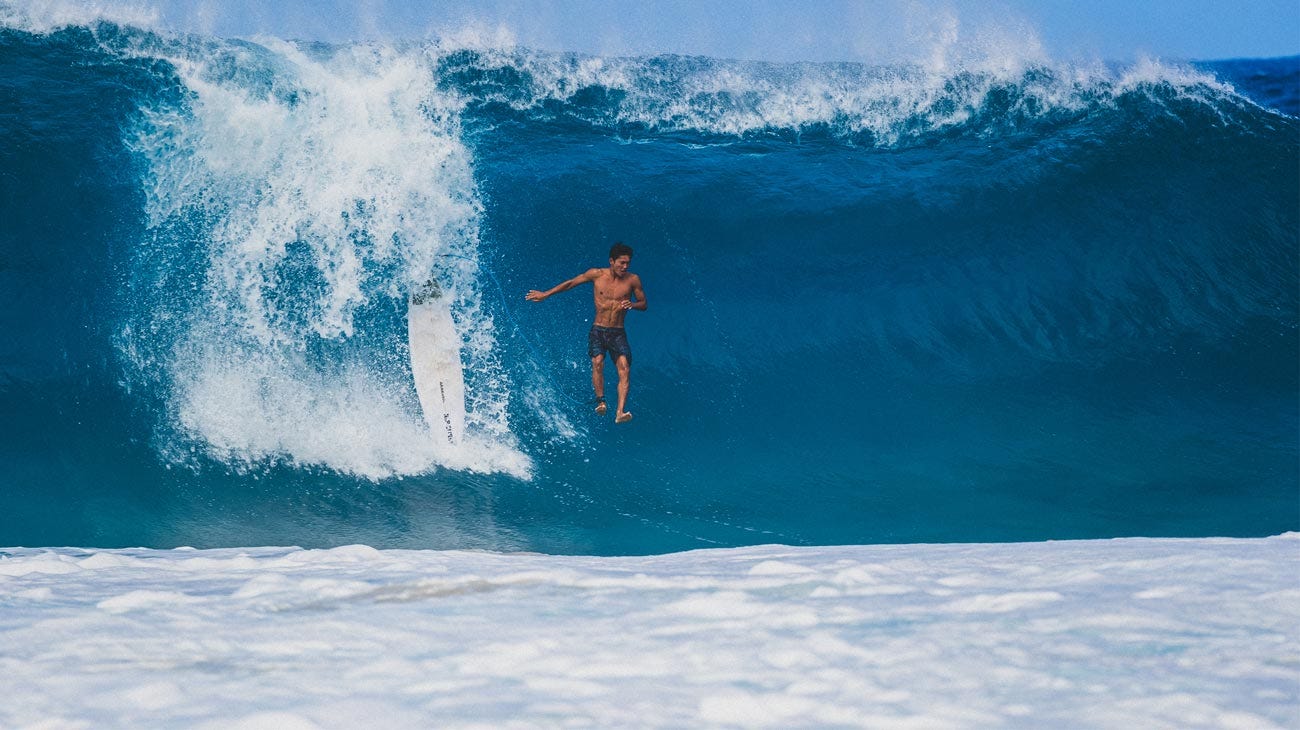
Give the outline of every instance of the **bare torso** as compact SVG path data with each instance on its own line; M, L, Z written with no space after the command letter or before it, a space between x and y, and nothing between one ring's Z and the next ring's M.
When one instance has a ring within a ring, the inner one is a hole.
M598 326L623 328L627 310L622 304L629 299L639 283L639 278L634 274L627 273L617 277L608 269L600 269L593 281L595 315L594 324Z

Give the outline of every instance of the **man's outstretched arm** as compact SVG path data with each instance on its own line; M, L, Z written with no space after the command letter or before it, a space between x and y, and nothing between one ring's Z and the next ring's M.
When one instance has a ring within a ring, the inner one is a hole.
M530 290L526 295L526 300L534 302L539 302L553 295L573 288L579 285L593 280L599 275L600 269L591 269L583 273L568 280L544 292L534 290Z

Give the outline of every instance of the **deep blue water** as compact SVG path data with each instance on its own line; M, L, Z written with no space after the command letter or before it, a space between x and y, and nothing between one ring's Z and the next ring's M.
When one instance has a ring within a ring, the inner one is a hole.
M843 64L773 65L678 57L611 59L437 46L330 46L166 36L105 24L40 33L0 29L0 396L0 545L215 546L278 544L647 553L720 545L1032 540L1116 536L1267 535L1300 528L1300 303L1300 58L1093 69L1033 64L942 71ZM531 305L522 296L600 264L614 240L629 242L651 306L628 316L634 359L631 425L590 414L586 288ZM456 296L474 445L454 454L437 452L424 431L406 362L404 298L432 273Z

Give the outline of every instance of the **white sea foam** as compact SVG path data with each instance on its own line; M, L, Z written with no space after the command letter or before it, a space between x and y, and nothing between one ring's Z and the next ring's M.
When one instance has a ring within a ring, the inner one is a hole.
M648 58L608 58L534 52L523 48L480 48L472 66L485 70L508 68L520 72L521 85L495 89L489 85L475 89L483 98L521 110L546 114L554 102L574 103L573 113L598 125L643 125L656 130L693 131L729 136L768 131L802 131L823 126L840 135L869 134L876 145L890 146L967 124L993 102L1011 105L994 113L994 119L1027 119L1114 104L1122 95L1166 88L1187 99L1213 106L1236 94L1230 86L1189 67L1147 59L1116 71L1100 63L1052 61L1031 33L982 28L973 39L959 33L956 19L950 28L931 29L918 43L929 50L908 61L876 66L851 63L775 64L674 57ZM590 110L577 98L591 89L601 89L618 100L607 108ZM438 46L440 57L458 49Z
M242 350L235 354L206 342L199 345L194 361L178 360L176 366L189 380L175 394L176 417L183 432L204 444L208 453L229 464L251 468L266 462L282 461L300 466L327 466L338 471L373 479L426 472L439 467L481 472L505 472L525 479L532 469L529 459L513 449L501 448L495 438L508 439L510 434L474 432L454 448L432 437L424 426L418 405L406 397L406 384L386 379L383 373L356 363L324 372L286 353L270 355Z
M0 658L11 692L0 710L0 726L348 728L381 718L386 727L687 726L736 727L1290 727L1300 711L1300 603L1296 603L1300 540L1293 534L1264 539L1122 540L1009 545L764 547L699 551L665 556L610 558L377 550L362 546L313 551L259 548L194 551L11 549L0 552ZM848 589L884 585L901 589L860 595Z
M187 329L164 357L175 431L230 464L275 460L323 467L374 478L427 471L435 466L528 475L532 466L509 431L509 391L500 377L492 321L481 312L475 262L480 211L468 152L459 140L456 98L437 89L422 52L356 45L313 57L292 43L265 38L259 43L142 44L135 52L167 59L191 96L188 107L153 109L135 147L152 164L147 189L151 226L164 232L178 221L203 221L208 240L183 244L206 246L207 268L202 297L180 316ZM452 302L470 385L469 436L461 447L443 447L431 439L403 375L402 353L348 352L360 310L381 300L401 301L436 270ZM147 244L140 253L145 263L164 252ZM333 348L324 362L307 354L320 347ZM178 327L174 313L158 313L165 327ZM139 360L140 346L130 346L126 354Z
M19 28L38 33L47 33L71 26L86 26L102 21L142 28L152 28L159 26L160 16L156 4L142 0L135 2L116 0L103 0L99 2L91 0L0 0L0 26Z

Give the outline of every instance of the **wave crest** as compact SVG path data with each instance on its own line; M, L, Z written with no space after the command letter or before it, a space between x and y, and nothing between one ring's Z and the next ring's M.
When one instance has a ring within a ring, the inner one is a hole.
M854 63L776 64L675 56L644 58L605 58L515 50L449 49L434 46L433 50L441 82L467 99L467 105L491 118L570 121L613 132L687 132L729 138L768 134L801 134L822 131L857 144L886 147L906 146L955 132L982 136L1059 123L1099 111L1113 110L1136 97L1165 104L1172 100L1189 102L1223 118L1253 106L1229 85L1200 70L1145 59L1127 68L1040 63L974 67L874 66Z
M426 471L434 465L527 475L528 459L518 452L507 421L509 392L493 375L499 370L491 320L478 315L477 250L480 209L469 152L459 140L458 101L435 87L420 54L381 46L313 47L272 40L257 43L135 37L126 52L164 59L176 75L180 98L147 108L132 147L149 165L143 184L150 236L137 252L136 269L154 274L137 277L139 299L124 349L136 367L169 389L168 409L176 430L223 461L280 459L373 477ZM404 329L390 321L406 296L436 271L453 299L476 406L469 417L470 445L455 451L433 448L406 381ZM188 293L170 289L182 271L196 267ZM358 439L361 432L385 434L383 438ZM244 425L230 430L232 412Z

